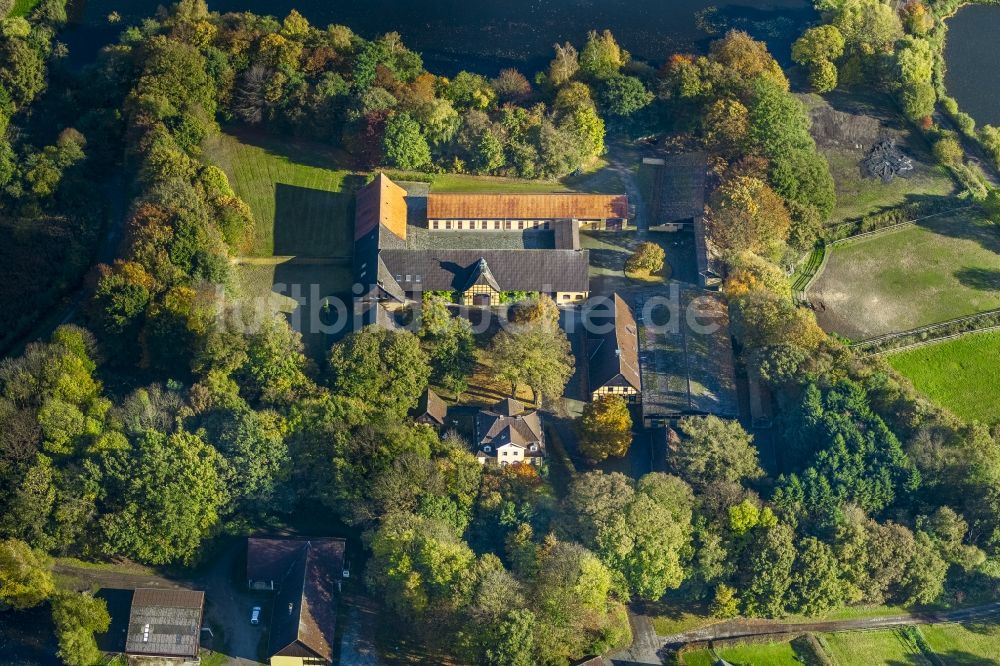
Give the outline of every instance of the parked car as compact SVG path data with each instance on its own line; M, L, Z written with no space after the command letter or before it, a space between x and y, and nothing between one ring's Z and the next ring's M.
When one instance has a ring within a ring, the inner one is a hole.
M260 607L253 607L251 612L250 621L251 625L258 625L260 621L260 617L261 609Z

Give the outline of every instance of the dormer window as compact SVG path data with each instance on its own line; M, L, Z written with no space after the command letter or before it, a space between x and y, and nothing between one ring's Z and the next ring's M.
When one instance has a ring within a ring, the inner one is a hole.
M533 452L537 452L538 450L538 445L536 444L531 444L530 447L530 451Z
M491 453L492 449L492 447L488 445L487 445L483 447L484 452L487 453Z

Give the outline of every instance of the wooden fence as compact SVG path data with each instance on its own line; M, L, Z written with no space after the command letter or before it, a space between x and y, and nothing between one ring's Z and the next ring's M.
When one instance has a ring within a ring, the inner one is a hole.
M916 348L930 344L958 338L970 334L1000 330L1000 308L972 315L953 319L905 331L875 337L853 343L850 347L862 355L870 356Z

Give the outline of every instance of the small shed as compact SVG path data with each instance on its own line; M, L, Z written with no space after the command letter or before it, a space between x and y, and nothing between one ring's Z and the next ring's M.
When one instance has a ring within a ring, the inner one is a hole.
M130 664L149 665L183 665L200 663L199 652L204 600L204 591L141 588L135 590L131 605L126 641L125 653Z

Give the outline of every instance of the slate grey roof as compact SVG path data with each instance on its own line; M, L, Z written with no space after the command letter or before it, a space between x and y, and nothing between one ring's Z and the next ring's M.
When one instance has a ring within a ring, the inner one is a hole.
M488 263L500 291L550 291L583 292L589 291L589 252L585 250L382 250L380 256L389 272L404 291L463 291L470 281L470 276L481 258Z
M132 601L127 632L125 652L130 655L139 655L194 658L199 654L200 635L204 592L185 590L139 588L135 590Z
M467 282L464 287L459 290L464 292L477 285L487 285L497 292L502 290L484 258L480 258L472 268L469 274Z
M527 411L519 400L507 399L497 404L490 410L482 410L476 414L475 427L478 455L495 456L497 447L507 444L513 444L526 449L525 456L537 456L544 455L542 426L539 413L534 410ZM528 450L531 444L539 444L539 450L535 452ZM485 453L482 448L487 445L492 445L491 453Z
M598 332L597 337L589 340L590 380L590 388L592 392L606 385L624 383L641 392L641 382L639 366L639 358L638 331L636 321L629 306L616 292L610 299L602 299L598 305L588 308L586 315L591 330Z
M569 220L553 220L554 244L555 248L559 249L580 250L579 221L575 219Z
M413 414L415 419L419 419L423 418L431 420L439 425L444 425L447 415L448 408L446 403L432 390L428 387L422 395Z
M250 573L274 575L284 569L285 573L275 579L279 586L273 604L269 643L269 655L299 656L329 661L333 660L336 617L337 583L343 572L345 540L335 538L265 539L251 538L248 542L248 578L253 579Z

